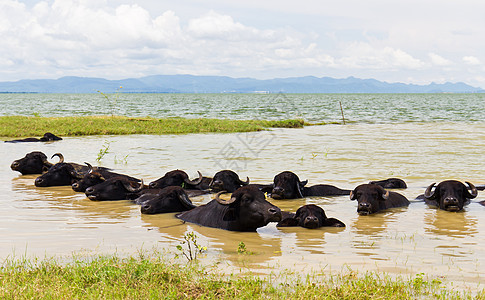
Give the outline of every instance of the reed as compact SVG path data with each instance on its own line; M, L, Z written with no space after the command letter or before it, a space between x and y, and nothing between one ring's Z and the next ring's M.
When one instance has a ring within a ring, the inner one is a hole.
M7 137L20 137L41 136L46 132L51 132L59 136L108 135L149 134L180 134L217 132L221 133L261 131L270 128L301 128L307 124L302 120L288 120L278 121L256 120L201 119L172 118L160 119L147 117L143 118L138 118L119 116L93 116L71 117L37 117L15 116L0 116L0 136Z

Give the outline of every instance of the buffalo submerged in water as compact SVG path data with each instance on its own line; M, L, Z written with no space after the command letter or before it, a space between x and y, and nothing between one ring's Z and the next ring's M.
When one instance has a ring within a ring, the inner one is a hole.
M375 213L386 209L398 207L408 206L410 203L408 199L404 196L398 193L386 190L379 185L373 184L363 184L356 187L350 194L350 199L358 201L357 212L361 215L367 215Z
M271 222L280 222L282 215L280 209L267 201L263 192L261 192L257 186L247 185L236 190L227 201L220 198L221 192L217 194L215 199L204 205L199 206L190 210L176 215L176 217L184 221L197 224L204 226L218 228L233 231L256 231L257 228L265 226Z
M328 196L349 195L351 190L344 190L332 185L320 184L309 187L305 187L308 181L300 181L297 175L289 171L285 171L278 174L274 177L273 183L273 187L271 193L271 197L274 199L293 199L306 197L313 196Z
M462 182L455 180L447 180L441 182L435 187L436 182L428 186L424 194L425 202L430 205L435 206L447 211L461 211L470 201L472 199L476 198L478 194L477 188L471 182L465 182L469 186L470 192L468 189Z

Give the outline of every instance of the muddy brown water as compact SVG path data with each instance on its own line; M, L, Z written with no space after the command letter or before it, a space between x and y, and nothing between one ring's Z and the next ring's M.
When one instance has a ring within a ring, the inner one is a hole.
M174 218L174 214L142 215L139 207L128 201L94 202L66 187L37 188L33 184L36 175L22 176L8 168L11 162L32 151L42 151L49 156L60 151L67 161L84 162L110 167L119 172L142 178L147 183L160 177L166 172L178 168L195 177L198 169L207 177L222 169L234 169L243 179L248 175L253 183L269 183L276 174L285 170L292 170L303 180L308 179L308 185L326 183L349 189L372 180L399 177L406 181L410 188L399 191L411 200L423 192L429 184L448 179L466 180L476 184L485 184L483 153L485 146L485 124L443 123L405 123L389 125L370 124L313 126L302 129L277 129L267 132L243 134L201 134L154 136L148 135L69 137L54 143L1 144L0 182L3 187L0 214L0 258L31 256L68 256L81 253L135 253L142 249L162 249L173 254L187 232L195 232L201 245L209 248L201 260L208 264L217 263L221 268L240 269L264 274L285 269L306 272L384 271L390 274L412 276L421 272L472 289L483 288L485 238L485 208L477 202L485 199L483 191L461 212L456 213L441 211L416 201L406 208L399 208L368 216L358 216L355 203L346 196L271 201L282 209L294 211L302 205L311 203L322 206L328 216L338 218L346 224L346 228L324 228L313 230L301 228L277 228L274 223L250 233L233 232L184 223ZM239 255L237 251L239 242L244 242L251 255ZM193 198L196 205L210 201L210 195ZM98 163L96 159L100 150L108 147L108 152Z

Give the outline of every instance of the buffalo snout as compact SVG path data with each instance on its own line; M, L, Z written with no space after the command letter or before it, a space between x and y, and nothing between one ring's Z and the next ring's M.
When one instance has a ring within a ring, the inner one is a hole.
M284 196L285 189L281 187L274 187L271 194L272 198L276 199L280 199L285 197Z
M277 222L281 221L282 217L281 210L277 207L271 207L268 209L269 217L269 222Z
M370 203L366 202L359 202L358 204L358 208L357 212L362 215L367 215L371 213L372 211L372 207Z
M311 229L315 229L315 228L319 227L319 221L317 217L313 215L309 215L311 216L307 216L303 221L303 227Z

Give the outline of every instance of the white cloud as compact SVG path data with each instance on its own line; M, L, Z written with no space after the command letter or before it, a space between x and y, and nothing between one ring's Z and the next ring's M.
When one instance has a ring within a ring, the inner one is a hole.
M439 55L434 53L430 53L428 54L431 60L432 64L439 66L448 66L452 64L452 62L451 61L446 59Z
M472 56L464 56L462 59L464 63L468 64L469 65L481 65L481 61L476 57Z

